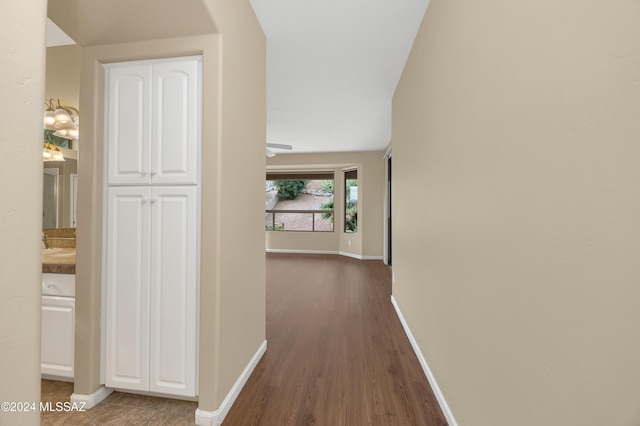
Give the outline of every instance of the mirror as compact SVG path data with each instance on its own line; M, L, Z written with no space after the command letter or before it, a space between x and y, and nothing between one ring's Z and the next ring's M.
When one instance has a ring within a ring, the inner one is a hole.
M44 162L43 185L43 229L64 228L76 228L77 186L77 151L61 148L65 161L50 161Z

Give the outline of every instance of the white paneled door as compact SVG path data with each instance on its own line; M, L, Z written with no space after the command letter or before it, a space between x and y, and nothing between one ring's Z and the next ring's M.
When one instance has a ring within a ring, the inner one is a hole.
M125 389L142 390L186 396L194 396L196 379L197 277L197 187L111 187L108 192L107 279L107 386Z
M196 368L196 316L192 313L197 312L196 241L197 218L196 187L162 187L153 189L151 205L151 280L153 284L150 289L150 391L189 396L195 388Z
M106 372L106 385L110 387L137 390L148 390L149 372L148 364L149 354L149 285L150 209L151 187L111 187L108 191L107 238L106 251L106 285L107 289L106 312Z
M184 62L171 62L155 64L152 69L153 92L152 103L152 138L154 142L151 151L151 183L160 185L175 184L197 184L197 149L198 127L196 123L199 119L198 98L197 94L198 84L198 63L194 60Z
M106 328L105 335L105 382L108 387L192 397L197 395L197 352L199 240L199 207L200 175L199 171L201 112L200 58L180 58L158 61L112 64L107 67L107 139L105 251Z
M110 67L108 73L109 88L108 97L108 185L170 185L174 184L193 185L198 184L198 169L197 165L200 133L199 127L200 115L200 81L199 74L200 62L196 60L173 61L158 61L137 63L130 65Z
M151 115L151 68L147 63L122 67L114 67L109 69L109 75L107 135L108 163L108 171L107 180L110 185L126 184L131 185L141 185L148 184L150 179Z

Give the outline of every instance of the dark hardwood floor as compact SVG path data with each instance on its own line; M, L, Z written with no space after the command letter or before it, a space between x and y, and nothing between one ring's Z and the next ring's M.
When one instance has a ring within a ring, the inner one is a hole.
M224 421L225 426L265 425L270 426L290 425L353 426L362 425L439 426L447 424L424 374L390 302L391 280L389 268L379 261L361 261L340 256L267 254L267 332L268 348Z

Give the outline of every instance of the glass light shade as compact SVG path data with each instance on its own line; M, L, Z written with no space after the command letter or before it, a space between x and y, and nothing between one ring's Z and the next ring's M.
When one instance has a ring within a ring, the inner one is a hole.
M67 139L68 137L68 130L66 129L58 129L54 134L55 136Z
M67 137L70 139L77 140L79 136L79 130L76 128L72 128L74 129L68 129L67 132Z
M55 122L52 126L56 129L68 129L75 128L77 127L75 123L73 121L70 121L66 122Z
M43 161L65 161L64 157L62 153L57 146L50 144L44 144L43 155Z
M56 122L65 123L72 120L69 114L66 110L62 108L59 108L55 110L55 118Z
M50 110L46 110L44 114L44 124L47 129L49 127L47 126L52 126L55 122L55 115L54 111Z
M62 151L57 150L53 152L53 156L52 157L53 161L65 161L63 156L61 152Z

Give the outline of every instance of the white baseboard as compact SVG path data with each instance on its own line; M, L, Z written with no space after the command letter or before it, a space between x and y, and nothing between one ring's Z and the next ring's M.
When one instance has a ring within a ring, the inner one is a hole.
M435 378L432 373L414 337L409 328L393 295L391 297L391 301L395 309L400 321L409 340L426 375L432 389L443 413L449 425L450 426L458 426L453 414L448 405L443 394L438 385Z
M363 256L347 252L337 251L311 250L280 249L266 249L266 252L271 253L299 254L321 254L336 255L340 255L357 259L362 260L383 260L383 256Z
M96 406L114 391L113 389L107 388L103 386L93 393L89 395L86 395L73 393L70 398L70 403L83 403L84 409L90 409Z
M241 374L219 407L216 411L206 411L197 409L195 415L195 423L199 426L220 426L225 418L254 369L266 351L267 347L267 341L265 340L258 349Z
M341 254L337 251L314 250L306 250L286 249L266 249L266 252L271 253L297 254L323 254L336 255Z
M340 252L337 254L344 256L353 258L361 260L383 260L383 256L364 256L346 252Z
M41 378L47 380L60 381L74 383L74 377L61 376L49 374L41 374Z

